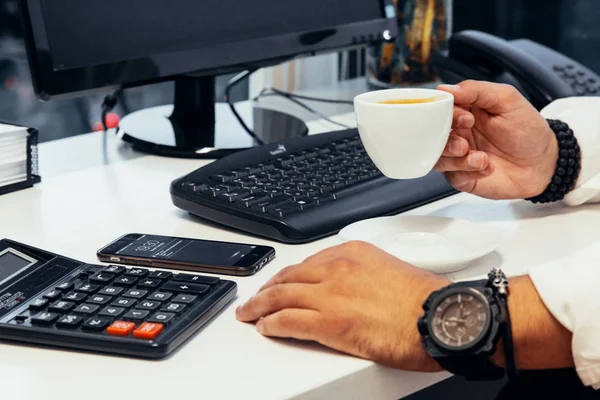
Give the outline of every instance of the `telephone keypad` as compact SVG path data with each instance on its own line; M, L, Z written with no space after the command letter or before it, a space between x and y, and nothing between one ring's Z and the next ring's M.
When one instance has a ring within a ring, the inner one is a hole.
M600 86L596 78L588 75L585 71L571 64L565 65L554 65L553 69L561 79L568 83L578 96L586 96L597 95L600 91Z

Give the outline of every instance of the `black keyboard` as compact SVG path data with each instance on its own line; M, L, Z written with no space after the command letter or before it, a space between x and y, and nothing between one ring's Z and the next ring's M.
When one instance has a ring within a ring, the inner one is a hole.
M187 274L174 274L168 271L118 266L105 266L84 264L3 239L0 243L0 253L15 252L10 261L15 265L14 257L27 256L34 260L32 266L12 278L13 284L0 282L0 339L147 358L164 358L175 350L235 298L237 287L234 282L222 280L217 277ZM0 271L4 260L0 255Z
M440 173L433 172L423 178L412 180L392 180L385 177L372 162L361 142L356 129L302 137L240 152L216 161L173 182L171 186L172 201L178 207L200 217L250 233L287 243L303 243L334 234L351 223L368 218L396 214L456 193Z

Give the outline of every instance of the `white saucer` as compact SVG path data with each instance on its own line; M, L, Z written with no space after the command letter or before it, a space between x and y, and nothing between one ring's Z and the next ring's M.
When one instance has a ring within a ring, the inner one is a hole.
M356 240L368 242L397 257L409 263L437 274L441 274L458 271L466 268L475 260L494 251L501 241L501 234L492 227L466 220L425 216L401 216L385 217L360 221L345 228L337 235L344 242Z

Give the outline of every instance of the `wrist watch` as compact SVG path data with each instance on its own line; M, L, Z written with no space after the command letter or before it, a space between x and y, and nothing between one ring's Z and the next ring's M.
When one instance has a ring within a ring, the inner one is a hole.
M504 332L507 318L506 294L508 287L508 281L502 272L496 267L489 275L487 280L456 283L432 293L423 305L424 315L418 320L418 327L425 349L438 363L441 367L456 375L462 376L471 381L502 379L505 375L505 369L494 365L490 358L495 352L498 341Z

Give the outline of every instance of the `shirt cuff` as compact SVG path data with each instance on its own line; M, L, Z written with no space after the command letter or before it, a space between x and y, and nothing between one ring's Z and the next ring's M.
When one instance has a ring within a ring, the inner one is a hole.
M572 345L572 350L575 366L580 379L585 385L600 389L600 337L600 298L597 291L600 286L600 259L597 249L590 247L562 261L536 266L529 271L529 275L540 297L548 309L561 324L573 334Z
M582 168L575 189L565 196L563 202L568 205L575 206L590 202L600 202L600 97L574 97L556 100L542 110L541 114L548 119L558 119L568 124L573 131L582 151Z

